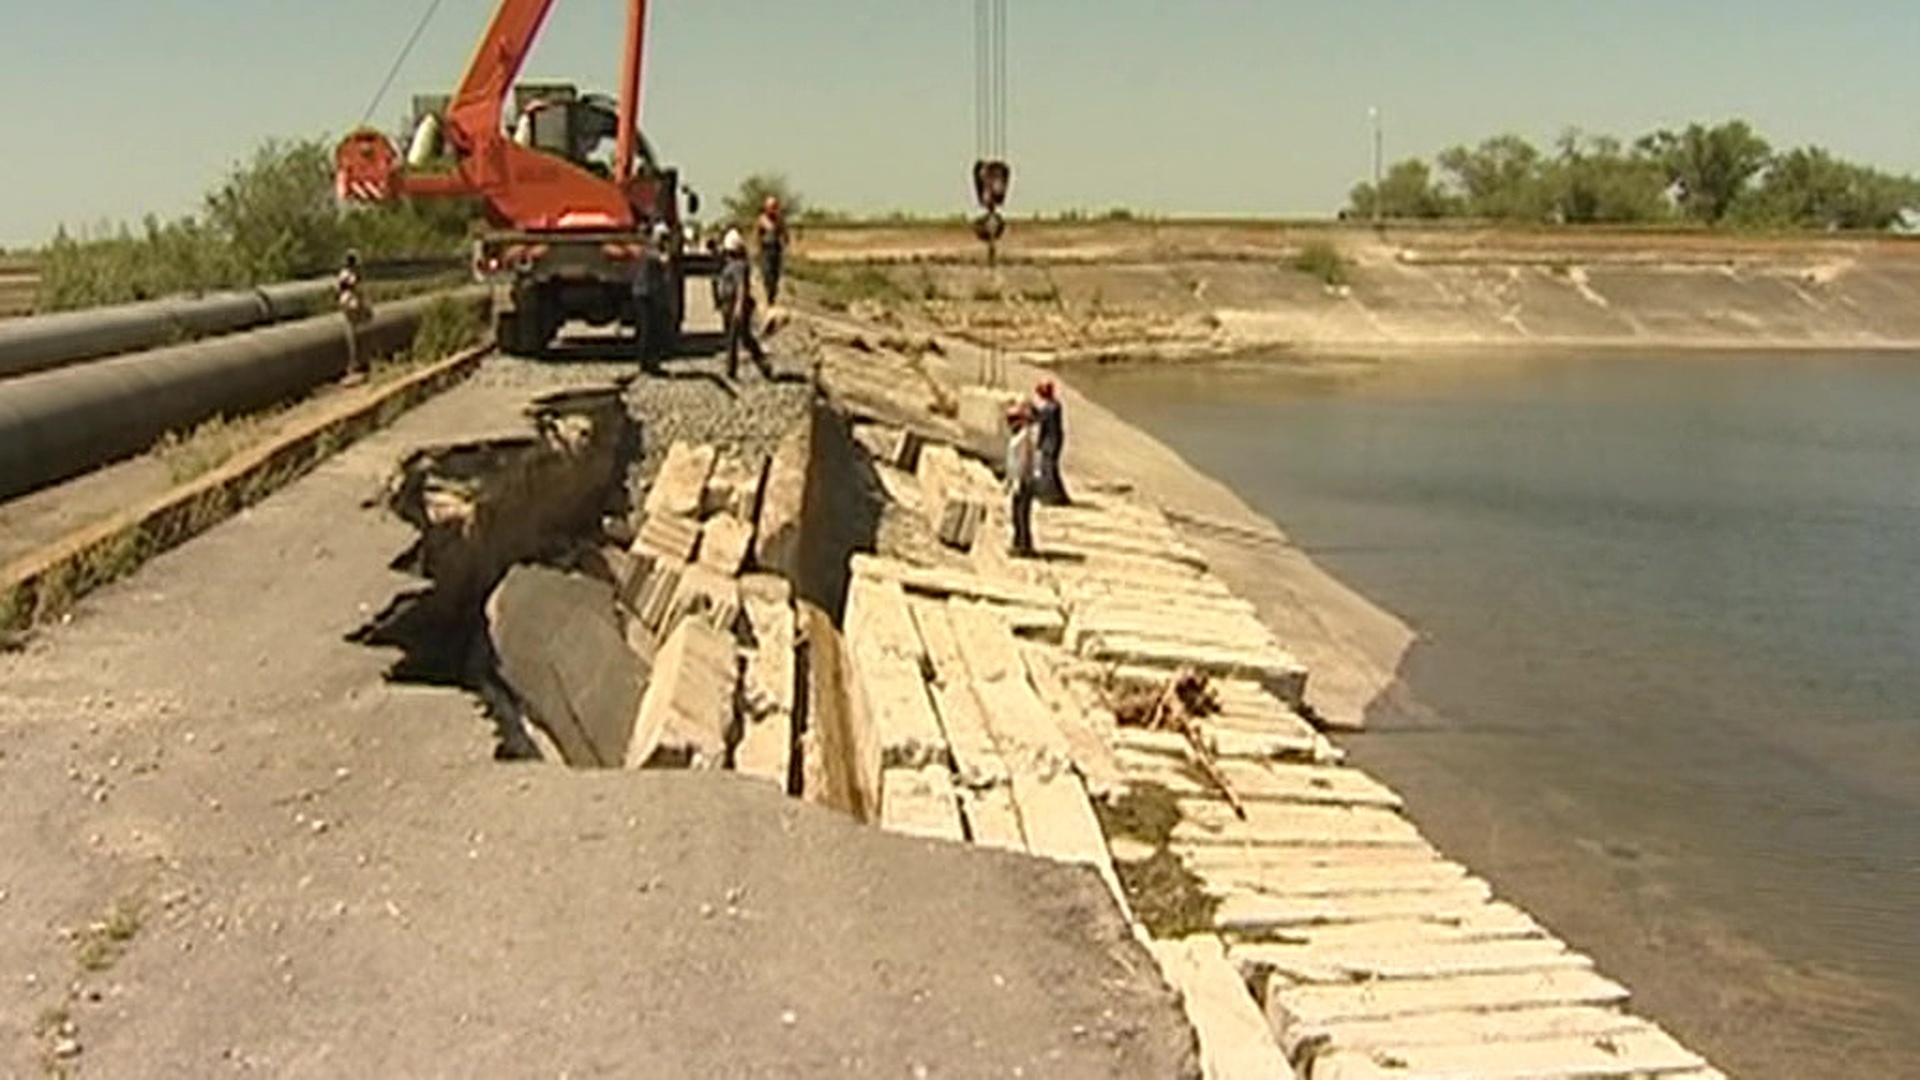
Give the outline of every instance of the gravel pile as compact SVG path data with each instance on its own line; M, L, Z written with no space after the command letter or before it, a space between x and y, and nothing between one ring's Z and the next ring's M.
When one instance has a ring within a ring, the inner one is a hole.
M614 337L578 349L578 360L565 354L545 361L496 355L473 378L477 385L526 388L533 395L571 387L626 382L627 407L642 428L642 453L629 472L629 489L636 505L675 440L714 444L724 454L755 465L769 457L781 439L809 414L812 339L802 328L790 326L765 341L771 378L743 356L737 379L725 378L725 356L706 349L666 361L656 373L645 373Z

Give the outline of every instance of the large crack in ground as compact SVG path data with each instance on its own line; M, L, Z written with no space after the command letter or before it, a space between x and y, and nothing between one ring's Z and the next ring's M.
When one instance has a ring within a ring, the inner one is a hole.
M800 779L797 742L805 721L805 660L793 619L800 503L807 476L814 390L800 365L781 361L727 380L717 358L686 358L642 375L631 362L587 345L569 363L493 358L473 380L481 390L528 388L528 435L417 448L399 463L386 491L386 507L421 533L392 566L424 580L351 636L359 643L400 649L390 679L464 688L476 695L497 728L496 759L546 758L578 767L673 765L756 770L789 791ZM664 468L673 489L647 504Z

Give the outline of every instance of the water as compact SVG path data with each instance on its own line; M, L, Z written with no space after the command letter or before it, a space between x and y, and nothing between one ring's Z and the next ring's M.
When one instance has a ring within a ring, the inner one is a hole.
M1351 365L1250 364L1081 371L1075 383L1236 490L1332 572L1413 626L1421 637L1401 670L1403 686L1376 706L1370 733L1350 742L1359 762L1404 791L1426 832L1634 989L1637 1005L1738 1076L1920 1076L1920 558L1920 357L1839 356L1425 360Z

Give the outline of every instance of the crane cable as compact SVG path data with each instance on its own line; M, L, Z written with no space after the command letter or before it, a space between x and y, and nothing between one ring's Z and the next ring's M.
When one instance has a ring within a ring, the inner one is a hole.
M975 117L976 163L1004 161L1006 152L1007 59L1006 54L1006 0L975 0ZM980 382L1000 387L1005 384L1004 359L998 337L991 337L986 345ZM1005 300L997 257L997 232L990 235L983 231L994 292ZM991 207L986 212L997 217L998 207Z
M426 10L402 48L366 109L361 120L361 126L365 127L371 120L400 71L444 0L430 0Z

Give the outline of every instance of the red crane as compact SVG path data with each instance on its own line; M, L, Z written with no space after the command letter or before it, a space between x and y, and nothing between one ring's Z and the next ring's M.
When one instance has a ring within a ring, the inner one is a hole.
M670 351L680 331L686 273L706 269L704 259L685 251L679 214L677 172L659 167L637 126L647 13L647 0L630 0L620 96L611 108L603 97L564 95L535 103L518 121L525 144L505 131L504 105L555 0L502 0L446 112L443 137L456 168L452 174L409 171L391 141L379 131L363 128L348 135L336 149L337 188L341 199L372 202L405 197L478 197L495 229L476 242L475 274L502 287L496 309L500 344L509 351L541 353L564 322L575 319L598 325L620 322L634 326L650 357ZM611 169L603 171L588 156L609 134L616 140Z

